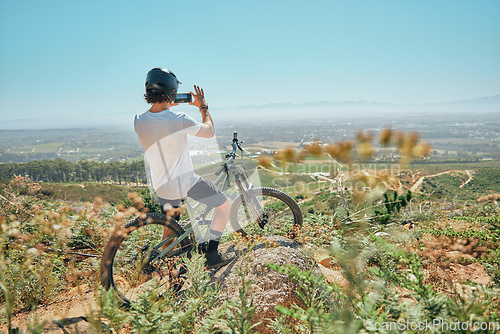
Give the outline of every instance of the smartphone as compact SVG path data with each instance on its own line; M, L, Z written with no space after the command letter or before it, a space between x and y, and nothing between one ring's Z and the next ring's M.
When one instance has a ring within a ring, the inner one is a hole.
M178 93L174 102L177 103L187 103L192 102L192 95L189 93Z

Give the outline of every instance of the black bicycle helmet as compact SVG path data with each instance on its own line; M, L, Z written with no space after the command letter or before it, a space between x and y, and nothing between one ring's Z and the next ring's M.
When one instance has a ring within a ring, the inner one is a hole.
M167 69L161 68L153 68L148 72L145 84L146 91L153 90L158 90L164 92L167 97L168 96L173 102L176 98L178 86L181 82L177 79L173 72Z

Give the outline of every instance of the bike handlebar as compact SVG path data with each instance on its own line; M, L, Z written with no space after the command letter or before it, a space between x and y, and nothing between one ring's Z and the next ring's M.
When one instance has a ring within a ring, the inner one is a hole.
M226 158L236 158L236 153L237 149L238 149L243 152L243 150L237 138L237 134L238 133L234 132L231 147L232 145L232 151L226 155ZM222 163L224 164L215 172L216 177L217 176L224 170L226 163Z

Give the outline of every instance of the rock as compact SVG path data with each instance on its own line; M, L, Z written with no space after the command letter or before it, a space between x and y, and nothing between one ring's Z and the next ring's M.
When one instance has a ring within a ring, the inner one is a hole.
M267 248L263 242L258 244L245 256L244 254L227 266L221 268L212 273L212 281L221 285L220 302L238 297L241 280L236 270L240 268L247 271L246 278L253 281L252 294L255 308L255 312L252 323L263 322L255 328L255 332L262 333L269 332L265 318L272 319L276 317L275 305L283 305L287 307L293 304L302 305L302 303L295 293L297 285L289 280L288 275L281 274L267 267L266 263L273 263L283 265L291 265L297 267L301 270L308 270L312 268L317 275L321 273L314 260L303 253L299 244L288 238L271 235L268 239L277 243L277 247ZM220 246L220 251L231 252L237 252L234 245L227 244Z
M322 273L325 278L326 282L330 284L337 284L341 286L339 287L345 288L348 286L348 282L343 276L341 272L341 271L329 269L324 266L320 264L318 264L318 266Z
M330 268L330 256L325 251L321 250L313 250L312 254L317 263L321 264L322 266L326 268Z
M398 294L400 299L412 299L413 301L412 297L413 291L403 287L399 287L399 286L395 288L395 292Z
M451 251L445 252L445 256L450 259L453 260L458 260L461 258L471 259L475 258L471 255L457 250L455 250Z
M451 276L455 282L461 283L467 281L468 281L483 285L488 285L492 283L491 277L487 273L483 265L477 262L467 265L456 264L454 263L450 264Z

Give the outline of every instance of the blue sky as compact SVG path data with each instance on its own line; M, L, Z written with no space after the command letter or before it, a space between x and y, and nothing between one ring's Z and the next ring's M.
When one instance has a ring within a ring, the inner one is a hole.
M500 94L500 1L433 0L413 1L389 0L341 1L111 1L15 1L1 0L0 5L0 110L3 119L32 118L88 117L98 119L102 114L116 113L124 115L139 113L148 108L142 99L145 75L150 68L159 66L171 69L183 83L179 92L190 91L194 83L204 87L213 114L220 107L273 103L354 100L402 103L419 103L457 100Z

